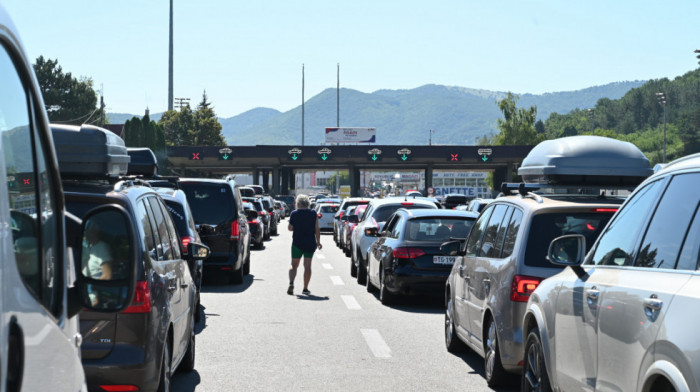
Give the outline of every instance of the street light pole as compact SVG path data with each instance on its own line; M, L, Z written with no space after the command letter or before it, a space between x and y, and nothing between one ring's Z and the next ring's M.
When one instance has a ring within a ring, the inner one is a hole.
M660 92L656 94L657 99L662 106L663 107L664 117L663 142L663 161L661 162L665 163L666 161L666 108L667 100L666 93Z

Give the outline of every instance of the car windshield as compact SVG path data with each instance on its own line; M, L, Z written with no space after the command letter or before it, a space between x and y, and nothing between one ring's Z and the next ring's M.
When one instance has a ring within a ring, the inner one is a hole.
M233 195L229 186L225 184L187 183L181 183L180 186L185 193L196 223L203 224L217 225L225 222L231 218L235 213Z
M406 240L415 241L447 241L452 238L457 239L465 239L474 223L474 219L460 218L446 218L429 217L425 218L418 218L409 220L406 225Z
M400 208L411 209L427 208L431 208L431 206L427 206L422 204L406 203L400 204L391 204L377 208L371 217L377 222L385 222L394 212Z
M531 222L525 256L525 264L531 266L553 268L560 268L549 262L546 258L550 243L553 239L563 235L572 234L582 234L586 239L586 253L588 251L614 213L615 212L579 212L577 213L544 213L534 216Z

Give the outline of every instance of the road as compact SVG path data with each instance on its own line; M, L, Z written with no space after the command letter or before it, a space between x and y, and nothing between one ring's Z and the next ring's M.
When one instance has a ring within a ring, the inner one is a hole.
M295 296L287 295L291 236L285 220L280 223L279 235L266 242L266 249L253 251L251 258L251 273L241 285L225 285L214 276L206 276L201 296L205 316L197 325L195 370L190 373L177 373L172 380L174 391L432 391L491 391L483 377L483 359L470 351L457 356L446 352L443 337L443 306L441 300L408 298L391 307L382 306L375 294L370 294L349 275L349 259L336 247L330 234L322 234L323 249L315 254L309 296L301 295L303 267L298 272Z

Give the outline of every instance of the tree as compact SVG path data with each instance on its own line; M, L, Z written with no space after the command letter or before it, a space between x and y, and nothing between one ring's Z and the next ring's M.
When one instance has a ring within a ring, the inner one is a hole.
M533 106L528 109L521 108L521 109L516 108L518 96L508 92L507 97L501 100L496 102L499 108L504 115L504 119L497 119L497 126L501 132L495 136L494 145L534 145L544 140L544 134L538 134L535 125L535 120L537 109Z
M194 137L195 145L204 145L225 146L226 144L225 139L221 132L222 127L217 118L211 104L207 99L206 91L204 91L201 103L200 102L194 115L195 119L195 132Z
M165 142L167 146L194 146L193 136L195 133L195 118L191 109L188 104L179 111L168 111L163 114L158 124L163 128L164 132Z
M99 118L97 103L97 95L93 88L92 79L83 77L79 80L73 77L71 73L64 73L57 60L45 59L40 55L34 64L34 68L48 113L49 121L54 122L60 122L78 125L91 122L97 122Z

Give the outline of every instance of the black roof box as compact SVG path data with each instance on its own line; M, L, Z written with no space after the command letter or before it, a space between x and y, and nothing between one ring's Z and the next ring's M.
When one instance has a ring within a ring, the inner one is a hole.
M153 177L157 175L158 166L156 156L150 148L131 148L127 148L128 154L131 158L131 160L128 166L128 175L141 175L147 177Z
M535 146L523 161L518 173L526 183L535 183L557 185L634 188L647 177L653 173L648 160L638 147L630 143L606 137L582 135L545 141Z
M123 140L111 131L96 126L84 124L80 126L56 124L51 124L51 128L59 166L59 170L63 178L99 178L118 177L126 174L130 158L129 157Z

